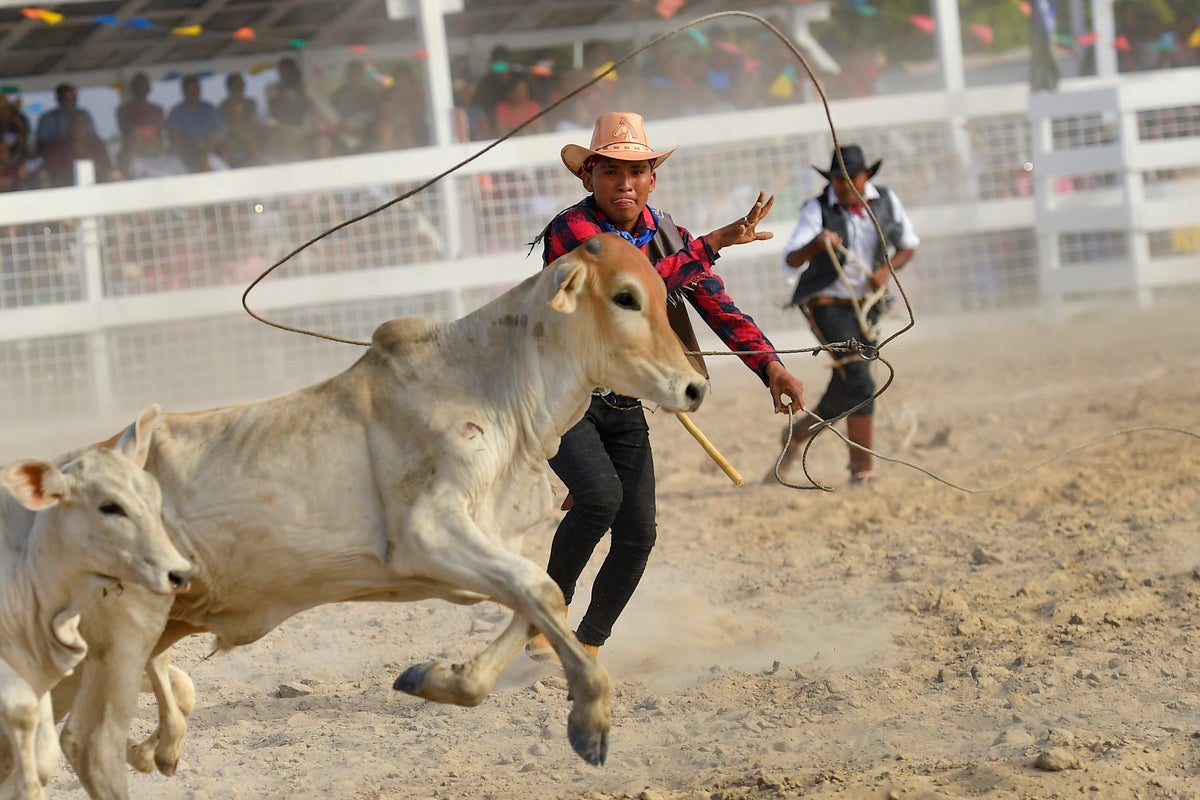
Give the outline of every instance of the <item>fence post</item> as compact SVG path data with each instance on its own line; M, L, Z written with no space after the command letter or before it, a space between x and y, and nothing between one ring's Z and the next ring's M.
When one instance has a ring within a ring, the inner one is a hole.
M114 395L107 337L101 311L105 291L98 219L94 216L86 216L77 221L77 245L82 276L83 301L88 306L90 318L96 321L95 326L84 335L92 379L92 395L96 404L95 411L101 415L109 415L114 409ZM76 160L74 164L76 185L81 187L95 185L96 175L94 162L90 160Z

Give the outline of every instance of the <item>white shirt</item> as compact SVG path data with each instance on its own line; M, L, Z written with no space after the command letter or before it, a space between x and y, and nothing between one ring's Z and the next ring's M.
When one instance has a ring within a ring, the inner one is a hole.
M818 292L818 296L828 296L846 299L863 297L869 290L869 280L874 264L879 237L871 217L846 211L838 202L832 185L828 185L823 194L837 211L846 217L847 236L843 243L852 255L843 267L849 286L838 280ZM786 263L787 256L812 241L823 230L820 196L808 199L802 207L799 219L784 248L783 255L784 274L790 284L794 285L798 277L808 267L809 261L795 268ZM904 249L916 249L920 241L914 230L912 222L895 192L888 192L892 205L892 216L901 226L899 248ZM867 202L880 198L879 190L868 180L862 194ZM889 255L894 254L896 248L889 248Z

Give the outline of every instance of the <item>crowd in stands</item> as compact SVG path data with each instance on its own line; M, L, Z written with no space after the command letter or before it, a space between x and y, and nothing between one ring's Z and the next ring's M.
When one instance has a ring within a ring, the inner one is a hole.
M432 144L433 133L419 61L389 63L382 74L359 60L346 61L337 86L325 93L312 91L297 60L289 55L276 62L277 80L265 88L265 108L246 94L246 81L239 72L226 74L224 97L215 102L203 98L197 75L181 78L182 100L168 109L151 99L152 83L143 72L132 76L116 115L119 140L101 141L91 113L79 105L77 88L65 82L56 88L56 106L39 116L34 131L16 96L0 96L0 191L72 185L76 159L93 160L98 181L185 174L356 153L384 151ZM614 45L601 39L585 43L579 64L563 66L563 51L516 52L500 44L482 66L467 56L456 57L451 66L455 107L453 136L459 141L484 141L509 133L546 108L548 114L518 131L522 134L590 128L595 108L643 108L647 117L681 116L792 103L816 96L783 48L758 47L731 37L720 46L689 46L685 41L654 49L564 103L557 102L614 63ZM1200 64L1195 15L1178 14L1170 23L1136 11L1136 2L1118 4L1117 31L1127 45L1119 50L1121 72ZM885 57L880 49L857 41L848 51L834 54L843 67L840 74L819 76L829 99L871 95Z

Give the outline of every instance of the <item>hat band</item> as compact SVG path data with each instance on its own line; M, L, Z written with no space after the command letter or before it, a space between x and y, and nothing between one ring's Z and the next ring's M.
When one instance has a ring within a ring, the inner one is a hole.
M609 151L627 151L644 152L648 153L653 152L649 146L636 142L613 142L593 148L596 152Z

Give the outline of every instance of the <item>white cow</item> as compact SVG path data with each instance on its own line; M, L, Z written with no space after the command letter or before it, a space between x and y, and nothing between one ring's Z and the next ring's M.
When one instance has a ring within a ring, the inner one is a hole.
M60 751L48 692L83 660L89 646L79 632L80 613L106 590L126 581L167 597L182 588L190 577L191 564L172 546L162 525L160 487L143 468L153 432L162 418L158 406L147 408L114 447L88 450L59 468L50 461L26 459L9 464L0 474L6 493L0 493L0 717L14 755L14 770L0 786L0 798L45 798L42 787L59 760Z
M519 555L521 536L553 509L545 463L557 450L561 435L582 417L595 387L607 387L674 411L696 409L706 393L705 379L690 366L666 319L664 284L642 253L613 234L597 236L480 310L452 323L400 318L380 325L364 355L346 371L322 383L273 399L191 414L168 414L146 465L162 485L164 522L176 545L196 566L189 589L171 602L132 592L84 617L85 635L105 639L85 663L80 680L54 695L56 708L71 708L62 737L65 754L93 798L126 798L125 741L144 667L150 657L191 633L213 632L220 648L249 644L301 610L330 602L439 598L462 604L492 599L514 610L512 621L498 639L464 665L432 661L412 667L396 680L396 688L433 701L475 706L489 694L503 668L539 629L547 635L562 661L573 703L568 719L568 740L584 759L596 765L604 761L611 715L610 678L567 628L562 594L541 566Z

